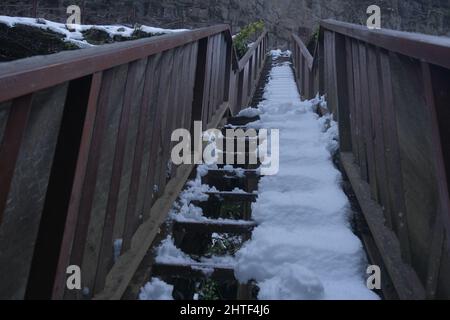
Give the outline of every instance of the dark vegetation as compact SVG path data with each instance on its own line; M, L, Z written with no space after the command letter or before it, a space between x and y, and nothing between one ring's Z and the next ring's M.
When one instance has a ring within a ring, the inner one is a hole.
M239 58L240 59L245 55L249 48L249 46L252 42L256 41L258 37L265 28L265 23L261 20L250 24L241 29L241 31L235 36L233 40L236 51Z
M0 24L0 61L8 61L39 55L50 54L66 50L71 50L78 49L78 46L64 40L64 35L50 30L41 29L26 25L17 25L11 28L4 24Z
M319 35L320 29L321 28L317 27L309 39L307 43L307 47L311 55L314 56L316 45L319 39Z
M115 35L112 37L105 31L101 29L94 27L82 32L85 40L91 44L98 45L106 44L110 43L127 41L140 39L143 38L148 38L156 36L163 35L162 33L150 33L142 31L139 27L135 27L135 29L130 37L121 35Z

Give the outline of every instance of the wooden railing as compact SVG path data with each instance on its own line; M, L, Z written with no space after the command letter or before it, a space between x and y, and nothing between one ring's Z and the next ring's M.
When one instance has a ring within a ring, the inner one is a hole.
M192 31L21 60L0 65L0 299L40 298L91 298L120 299L140 262L147 252L168 212L192 170L194 165L172 166L170 161L171 133L176 128L192 129L194 121L202 121L205 127L216 127L225 115L238 112L248 99L266 57L267 36L266 32L241 61L237 60L228 26L221 25ZM66 290L67 267L71 265L80 266L82 273L82 290ZM243 81L234 81L241 74Z
M330 20L321 22L319 40L313 57L297 36L293 35L293 57L300 93L307 99L319 93L326 94L329 109L339 123L341 161L358 199L377 249L382 258L379 262L387 272L395 289L390 291L385 285L385 293L388 298L450 298L450 259L449 250L450 212L449 208L450 136L448 123L450 116L450 39L386 30L370 30L364 27ZM365 245L371 246L369 239Z

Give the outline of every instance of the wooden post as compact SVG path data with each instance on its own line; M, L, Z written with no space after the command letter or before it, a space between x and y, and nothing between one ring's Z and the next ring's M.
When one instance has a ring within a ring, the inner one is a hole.
M37 18L37 12L38 4L38 0L33 0L32 5L32 16L35 18Z

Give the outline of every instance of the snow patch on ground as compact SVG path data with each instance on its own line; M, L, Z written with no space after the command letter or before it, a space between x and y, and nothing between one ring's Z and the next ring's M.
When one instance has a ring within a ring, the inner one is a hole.
M176 247L172 238L170 237L165 239L157 249L156 261L157 263L172 264L189 264L195 262L189 256L184 253L178 248Z
M275 60L281 57L284 57L288 58L292 56L292 52L289 50L283 51L279 49L275 50L271 50L270 54L271 54L273 60Z
M139 300L173 300L172 293L174 287L156 278L152 278L150 282L145 285L141 290L139 296Z
M349 219L351 211L349 202L341 187L341 174L333 165L332 154L338 147L338 127L330 116L321 118L314 112L315 106L321 100L301 101L289 62L272 68L271 79L265 90L265 96L259 107L262 112L257 127L280 129L280 170L278 175L262 177L259 186L259 197L252 207L253 217L259 224L251 238L236 255L236 265L235 274L242 283L256 279L260 288L259 299L378 299L378 296L367 288L365 282L366 257L361 242L352 232ZM271 51L274 58L290 55L279 51Z
M70 31L66 24L52 21L40 18L17 17L5 16L0 15L0 23L7 25L7 26L12 27L19 24L52 31L63 35L66 42L70 42L82 48L86 47L95 46L90 44L85 40L82 32L93 28L107 32L112 39L115 36L131 37L131 36L136 29L121 25L70 25L74 27ZM154 34L167 34L188 31L185 29L165 29L146 26L139 26L138 29L143 32Z
M258 116L262 113L261 112L259 109L255 108L246 108L239 112L238 117L251 118L253 118Z

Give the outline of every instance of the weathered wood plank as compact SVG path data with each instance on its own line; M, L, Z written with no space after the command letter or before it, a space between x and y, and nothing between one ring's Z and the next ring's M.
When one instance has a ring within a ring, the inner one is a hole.
M241 221L220 221L210 220L212 221L198 222L174 221L173 228L175 230L182 230L186 232L203 233L220 233L243 234L247 234L252 232L257 225L255 222Z
M388 187L385 158L384 131L381 102L382 91L380 89L380 83L379 79L380 71L378 55L379 51L372 47L368 47L368 79L370 84L369 89L369 98L371 106L371 116L373 125L374 147L374 160L376 164L375 170L377 182L377 191L379 203L381 204L386 217L387 225L392 229L392 221Z
M157 263L152 266L152 277L161 277L165 279L173 277L180 278L198 279L202 279L206 278L210 279L226 281L236 281L234 274L234 269L230 267L220 267L212 265L204 264L191 264L187 265L177 264L167 264Z
M395 109L392 85L392 78L388 53L380 50L380 61L382 85L383 97L382 105L383 111L383 120L385 135L384 141L387 172L389 186L389 190L392 212L392 225L398 234L402 244L403 252L402 250L403 257L406 261L410 261L411 257L409 246L409 237L405 231L406 217L406 208L403 181L403 177L398 173L402 172L400 158L399 141L397 127L397 118Z
M401 250L399 243L394 233L385 226L383 212L379 204L372 200L371 195L370 187L366 181L362 180L358 169L354 162L353 155L349 153L341 153L341 161L355 193L378 249L380 252L388 272L392 280L400 299L407 299L420 300L425 298L425 291L415 271L408 265L403 262Z
M365 144L365 140L363 128L363 113L361 85L359 45L357 41L352 41L353 57L354 82L355 104L355 109L356 135L358 138L358 152L359 156L356 158L360 161L358 163L361 170L361 175L363 179L367 181L368 177L367 170L366 149Z
M5 127L3 136L0 147L0 153L2 156L0 159L0 167L2 168L0 171L0 225L1 225L13 177L15 167L22 141L31 111L32 103L32 94L15 99L12 103L7 122Z
M363 133L366 150L367 169L368 175L368 181L371 187L371 191L372 197L376 200L378 200L377 186L378 184L376 177L376 164L374 155L373 128L371 107L369 95L369 85L367 72L368 68L367 57L367 46L363 43L359 43L359 59L361 88L361 96L362 98L361 103L363 126Z
M353 61L353 57L352 40L346 36L345 41L346 56L347 78L347 83L349 103L349 113L351 130L352 148L353 153L355 157L356 162L359 163L358 134L356 125L356 106L355 99L354 78Z
M106 89L103 85L103 73L95 73L93 76L84 125L74 178L73 186L66 221L64 235L62 240L59 259L57 269L56 276L53 287L52 299L62 299L64 295L65 285L66 269L70 262L71 251L76 230L82 198L87 172L92 173L94 170L89 162L91 146L94 141L94 133L99 129L95 127L98 108L101 112L100 115L104 115L106 107L105 95L103 95L100 102L100 94L102 87L108 91L110 86L111 76L107 76Z

